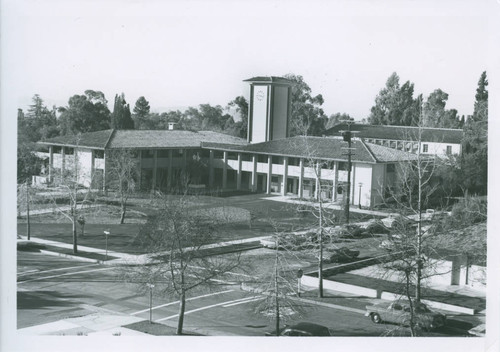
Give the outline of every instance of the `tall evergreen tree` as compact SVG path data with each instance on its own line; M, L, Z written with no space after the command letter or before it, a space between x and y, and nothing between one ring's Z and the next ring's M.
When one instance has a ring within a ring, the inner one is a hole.
M136 117L137 118L142 119L146 117L150 112L150 107L149 102L144 98L146 97L142 96L137 99L137 100L134 107L133 112Z
M111 121L111 128L118 129L134 129L134 122L131 117L130 108L125 99L124 92L120 95L115 95L114 109L112 114Z

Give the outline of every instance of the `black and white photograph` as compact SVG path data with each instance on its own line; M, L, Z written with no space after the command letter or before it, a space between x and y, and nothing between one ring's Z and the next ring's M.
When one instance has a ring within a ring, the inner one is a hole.
M261 351L321 349L344 351L499 351L500 270L495 175L499 108L497 103L500 60L500 1L399 1L169 0L0 0L1 134L0 183L1 292L0 351Z

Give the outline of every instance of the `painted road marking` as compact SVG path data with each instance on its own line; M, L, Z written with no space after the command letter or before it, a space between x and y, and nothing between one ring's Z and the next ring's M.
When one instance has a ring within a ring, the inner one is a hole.
M82 271L75 272L62 274L49 276L38 278L22 281L17 282L17 284L20 284L29 282L42 280L60 277L86 273L93 272L101 271L113 269L115 268L111 267L105 267L107 268L102 268L90 270Z
M255 296L253 297L249 297L251 298L243 301L230 304L225 305L223 306L224 308L234 306L241 304L243 304L248 303L260 300L265 299L265 297L259 296Z
M217 307L227 305L232 303L239 302L243 300L247 300L247 301L241 303L245 303L250 302L246 299L248 298L242 298L244 299L240 299L223 302L203 307L188 311L185 312L184 315L200 311ZM179 315L180 314L176 314L171 316L156 320L154 321L159 322L172 319L178 317Z
M228 290L224 291L221 291L203 295L190 298L186 299L186 301L190 301L203 298L234 291L235 290ZM156 306L152 308L153 310L172 305L180 303L180 301L174 301L162 305ZM151 309L148 308L143 310L132 313L131 314L131 315L135 315L147 312Z
M44 270L45 271L32 270L25 272L16 274L19 276L33 273L34 272L41 274L44 273L56 271L66 270L75 269L93 266L100 265L98 264L90 264L86 265L70 267L67 267L54 269Z

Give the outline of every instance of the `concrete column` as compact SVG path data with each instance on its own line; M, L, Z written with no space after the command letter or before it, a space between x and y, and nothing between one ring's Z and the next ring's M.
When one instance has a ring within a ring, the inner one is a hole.
M252 155L252 162L253 166L252 167L251 184L251 188L253 192L257 191L257 157L254 153L254 155Z
M48 174L49 182L52 182L53 174L53 146L49 146L49 159Z
M65 164L65 147L61 147L61 177L64 177L66 165Z
M319 161L317 162L316 162L314 166L316 170L315 175L316 173L315 185L316 199L319 200L321 195L321 186L320 182L321 178L321 165Z
M172 183L172 173L173 151L172 149L169 149L168 154L168 161L167 168L168 166L167 173L168 171L167 178L167 187L170 188Z
M104 151L103 156L103 183L102 181L103 187L103 191L106 192L107 186L106 188L107 176L106 177L107 169L107 153L108 152Z
M284 157L283 162L283 183L282 194L284 197L287 193L287 187L288 169L288 157Z
M272 168L272 157L270 154L268 157L268 163L267 178L267 182L266 193L269 194L271 193L271 186Z
M214 152L215 151L211 150L209 152L209 187L212 188L214 183Z
M299 163L300 172L299 177L298 191L298 195L300 199L301 198L303 197L303 187L304 169L304 161L301 157Z
M187 149L183 149L183 167L182 165L183 170L186 170L187 164L187 151L188 153Z
M355 198L354 198L356 186L355 180L356 180L355 176L356 170L355 165L356 164L352 163L351 182L351 204L354 205L355 205Z
M156 188L157 172L157 150L154 150L153 159L153 167L152 184L152 188L153 192Z
M238 153L238 157L237 164L238 162L237 175L237 190L241 190L241 186L242 168L242 154L240 153Z
M142 150L138 150L138 155L139 173L139 190L143 189L142 188Z
M91 150L91 163L90 180L90 187L91 189L94 183L95 171L95 151L93 150Z
M228 157L228 153L229 152L225 151L223 153L223 167L222 184L222 188L225 189L227 188L227 175Z
M333 197L333 201L335 201L337 200L337 196L338 178L338 165L339 165L338 161L335 161L334 164L334 170L335 168L334 175L334 184Z

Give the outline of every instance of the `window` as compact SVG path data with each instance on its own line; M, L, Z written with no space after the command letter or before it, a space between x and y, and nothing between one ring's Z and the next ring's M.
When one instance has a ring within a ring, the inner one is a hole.
M451 154L452 152L452 146L446 146L446 152L447 154Z
M102 150L94 150L94 158L102 158L100 159L104 158L104 151Z
M347 171L348 169L348 165L347 167L348 163L346 162L340 162L339 161L338 166L339 171ZM351 168L352 170L352 166L351 164Z
M403 308L401 305L396 303L396 304L393 305L393 309L396 310L402 310Z
M428 144L423 144L423 152L426 153L428 152Z
M167 149L160 149L162 150L158 150L157 155L158 158L168 158L169 156L169 150Z
M73 155L74 153L74 148L66 147L64 149L66 155Z
M282 157L276 156L272 156L272 163L275 164L282 164L283 162Z
M387 164L387 171L388 173L393 172L395 172L395 164Z
M144 159L149 158L153 158L154 153L153 150L143 150L141 153L141 157Z
M265 163L269 162L268 161L268 156L266 155L258 155L258 162Z

